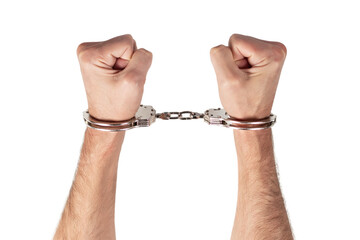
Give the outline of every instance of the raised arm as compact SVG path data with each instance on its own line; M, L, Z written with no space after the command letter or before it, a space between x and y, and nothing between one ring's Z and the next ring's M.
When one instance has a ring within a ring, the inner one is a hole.
M264 130L234 130L234 135L238 161L238 199L235 219L231 239L235 240L250 239L293 239L292 233L280 188L275 163L271 129ZM252 37L235 34L229 39L229 46L220 45L211 50L211 58L217 77L221 102L228 114L233 117L240 119L261 119L270 115L281 71L286 55L286 47L280 43L260 40Z
M85 132L84 141L74 181L60 221L54 239L115 239L114 212L118 160L125 132L104 132L88 128ZM143 49L136 49L136 43L130 35L124 35L102 42L83 43L79 46L77 52L82 74L87 96L89 113L96 119L117 121L129 119L134 116L140 104L147 72L151 64L153 54Z

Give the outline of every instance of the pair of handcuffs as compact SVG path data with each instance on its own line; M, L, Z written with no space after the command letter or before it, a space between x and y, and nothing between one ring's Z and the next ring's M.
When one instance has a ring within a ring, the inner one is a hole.
M229 116L225 110L220 108L212 108L207 110L203 113L189 111L156 113L156 111L151 105L140 105L140 106L134 117L128 120L120 121L106 121L97 119L91 116L87 110L83 112L83 117L86 125L91 128L103 131L116 132L127 130L140 127L148 127L154 123L157 118L164 120L180 119L181 120L203 119L207 124L242 130L260 130L272 127L276 121L276 115L272 114L266 118L253 120L241 120Z

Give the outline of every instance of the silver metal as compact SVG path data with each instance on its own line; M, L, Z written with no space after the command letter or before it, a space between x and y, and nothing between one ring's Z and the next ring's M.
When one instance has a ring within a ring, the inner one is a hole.
M198 119L203 118L204 114L196 112L188 111L183 111L181 112L165 112L156 114L156 117L165 120L175 120L173 119L187 120Z
M156 113L155 109L151 106L147 105L140 105L138 110L134 117L128 120L122 121L107 121L99 120L91 116L87 110L83 112L83 117L86 125L91 128L103 131L117 132L131 129L139 127L148 127L155 122L156 118Z
M157 117L164 120L170 120L177 119L181 120L204 119L204 121L210 125L214 125L243 130L259 130L272 127L276 122L276 115L272 114L266 118L258 120L241 120L229 116L225 110L220 108L206 110L205 113L200 113L191 111L171 112L156 113L155 109L149 105L141 105L133 118L123 121L106 121L97 119L91 116L88 111L83 111L83 117L85 122L88 127L103 131L110 131L115 132L127 130L139 127L148 127L155 122Z
M257 120L242 120L234 118L228 115L226 111L224 109L218 108L216 109L210 109L205 111L204 117L204 121L211 125L223 126L225 127L237 129L242 130L260 130L269 128L273 126L276 122L276 115L272 114L268 117L263 119Z

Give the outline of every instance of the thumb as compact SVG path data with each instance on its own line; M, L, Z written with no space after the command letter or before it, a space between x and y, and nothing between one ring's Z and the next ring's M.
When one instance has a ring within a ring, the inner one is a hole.
M128 71L133 71L142 76L146 76L147 73L151 65L152 61L152 53L149 51L142 48L140 48L134 52L129 62L126 67L123 71L127 72Z
M213 66L218 79L232 79L237 77L239 73L239 69L235 62L233 58L233 55L230 48L223 45L219 45L219 46L212 48L210 52L210 55Z

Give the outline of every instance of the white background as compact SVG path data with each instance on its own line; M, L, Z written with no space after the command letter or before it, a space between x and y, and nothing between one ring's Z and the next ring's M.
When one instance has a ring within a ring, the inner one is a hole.
M136 40L138 47L143 47L153 52L154 60L146 82L143 103L153 105L158 112L187 110L202 111L212 107L220 107L215 76L209 57L210 48L219 44L226 44L231 33L240 33L263 39L283 42L288 47L288 55L281 77L273 110L278 116L278 122L273 129L276 155L282 188L294 233L297 239L360 239L360 209L359 96L360 16L355 1L181 1L1 1L0 6L0 219L0 239L52 239L71 185L82 143L85 126L82 119L82 111L88 106L75 52L78 44L85 41L100 41L130 32ZM237 189L237 165L232 130L209 126L201 121L158 121L149 128L132 130L127 133L120 159L117 192L116 216L117 238L127 240L157 239L217 240L230 238L235 209Z

